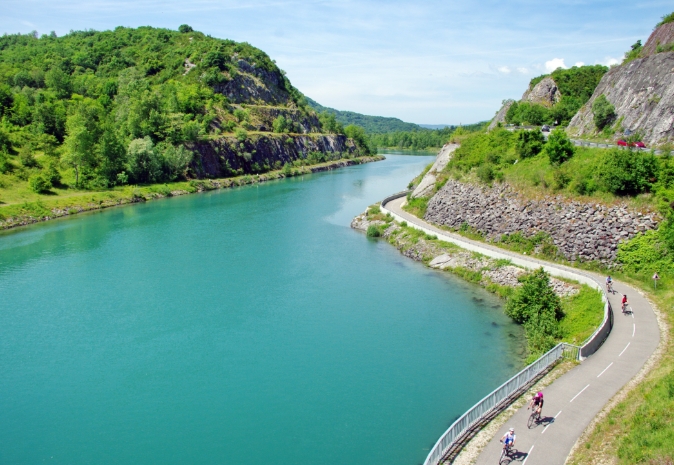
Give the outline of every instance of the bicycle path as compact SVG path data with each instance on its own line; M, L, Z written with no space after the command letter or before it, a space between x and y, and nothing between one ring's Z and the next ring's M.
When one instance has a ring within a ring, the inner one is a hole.
M537 465L563 464L580 435L609 400L638 373L658 346L660 339L660 332L656 317L650 304L637 290L621 282L613 282L617 293L608 297L614 312L614 326L608 338L597 352L559 378L544 390L543 421L529 429L527 423L530 413L525 406L518 410L508 422L502 426L478 457L476 465L498 463L502 446L499 440L511 426L515 429L517 454L501 463ZM410 224L423 227L460 245L487 255L506 255L520 262L524 260L535 268L543 266L569 272L570 268L496 248L440 229L402 210L401 205L406 197L402 197L386 203L385 209L401 217ZM627 294L633 313L623 315L620 310L620 300L623 293ZM605 277L582 271L582 275L589 276L603 287Z

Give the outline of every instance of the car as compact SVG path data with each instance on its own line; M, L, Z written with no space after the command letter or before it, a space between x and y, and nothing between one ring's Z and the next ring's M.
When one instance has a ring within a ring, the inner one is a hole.
M617 145L620 146L627 147L646 148L645 144L641 141L632 142L628 142L624 140L621 139L617 141Z
M546 125L543 125L541 129L542 132L550 132L550 126Z

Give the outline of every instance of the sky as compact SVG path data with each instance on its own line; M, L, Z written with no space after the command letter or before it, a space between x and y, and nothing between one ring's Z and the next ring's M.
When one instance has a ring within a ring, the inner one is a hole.
M505 98L521 98L531 78L561 67L598 63L609 65L619 62L625 52L639 38L644 43L660 18L674 10L672 1L601 1L559 0L548 2L521 0L479 1L431 0L356 1L268 0L1 0L0 33L56 32L60 37L70 31L87 29L106 30L120 25L130 27L147 25L175 29L183 23L214 37L247 42L265 51L285 71L295 87L324 106L373 115L389 116L420 124L467 124L491 119Z

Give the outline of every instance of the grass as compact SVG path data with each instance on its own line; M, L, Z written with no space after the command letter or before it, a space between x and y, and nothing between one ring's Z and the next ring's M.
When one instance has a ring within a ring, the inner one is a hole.
M560 322L560 326L563 336L562 341L575 345L580 345L591 335L602 322L604 314L604 306L600 292L586 285L582 285L578 294L562 299L562 304L565 315Z

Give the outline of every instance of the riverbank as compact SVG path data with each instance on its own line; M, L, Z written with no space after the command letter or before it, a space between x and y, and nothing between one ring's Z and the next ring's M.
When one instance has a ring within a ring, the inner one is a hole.
M472 283L477 284L504 299L513 296L516 289L522 285L521 279L527 275L527 270L514 264L508 260L493 259L481 254L466 250L454 244L440 240L419 230L394 220L392 216L383 213L379 205L373 205L352 221L351 228L364 231L371 237L381 237L399 250L402 254L431 268L452 273ZM582 344L596 329L601 323L604 316L601 294L590 286L569 280L550 277L550 284L555 293L561 298L563 311L565 315L560 322L560 330L561 336L558 341L578 345ZM518 356L527 361L534 361L541 353L527 352L523 347Z
M385 159L384 155L375 155L338 160L314 165L294 167L290 170L278 170L256 175L246 175L229 178L196 180L144 186L128 186L99 191L84 191L75 195L55 199L45 196L37 201L0 206L0 231L65 217L76 214L164 198L260 183L287 177L298 176L331 170Z

